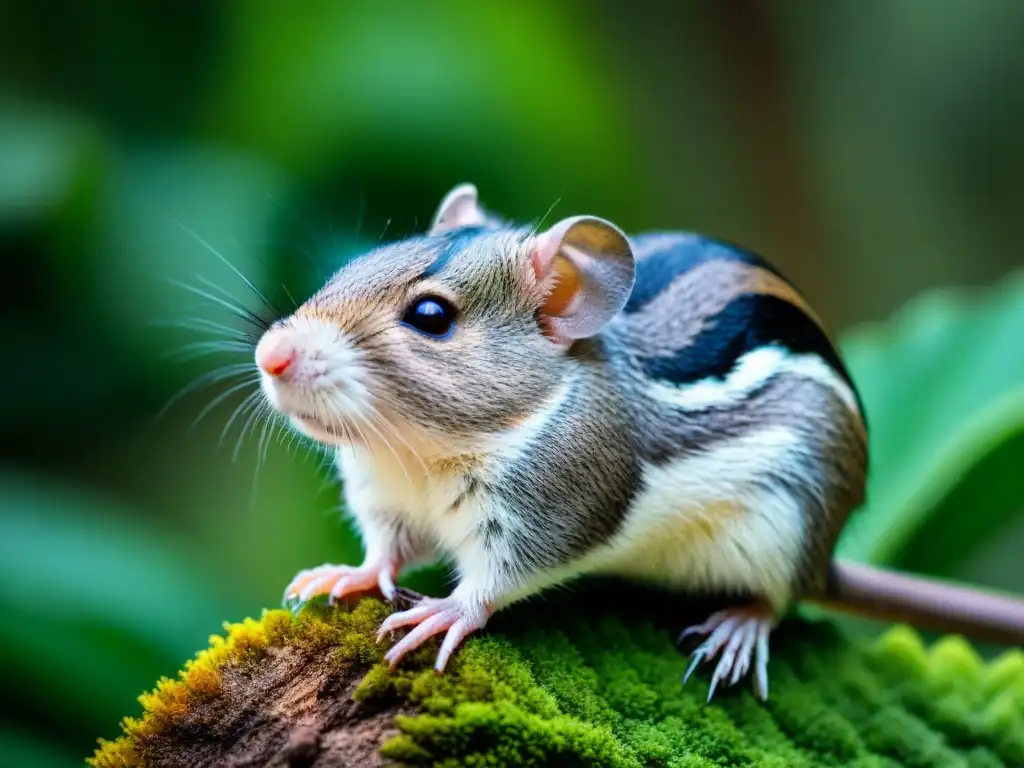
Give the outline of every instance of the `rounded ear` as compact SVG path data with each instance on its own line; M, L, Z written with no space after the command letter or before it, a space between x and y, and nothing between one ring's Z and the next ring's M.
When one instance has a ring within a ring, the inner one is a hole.
M630 244L624 233L608 221L592 216L579 216L562 220L546 232L536 235L530 245L532 266L544 296L540 312L545 328L556 340L565 341L593 336L605 326L627 303L635 278L635 263Z
M477 189L472 183L464 183L453 188L444 198L438 208L428 231L428 235L434 236L467 226L479 226L486 223L486 215L479 203Z

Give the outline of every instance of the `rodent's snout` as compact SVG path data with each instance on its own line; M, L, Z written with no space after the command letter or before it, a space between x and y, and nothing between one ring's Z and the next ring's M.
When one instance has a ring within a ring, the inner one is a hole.
M297 355L297 348L287 333L280 329L272 329L265 333L257 345L255 352L256 363L261 370L268 375L275 378L281 377L292 367Z
M260 372L261 387L267 403L278 412L288 417L300 432L324 444L337 444L351 440L348 424L354 419L357 423L368 404L368 393L360 378L362 370L357 357L357 352L337 325L298 314L267 330L259 340L254 351L255 362Z

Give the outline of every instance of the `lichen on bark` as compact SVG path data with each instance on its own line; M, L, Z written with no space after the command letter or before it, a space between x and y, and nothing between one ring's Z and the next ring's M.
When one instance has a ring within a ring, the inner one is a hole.
M786 621L772 638L770 701L760 704L746 686L720 692L708 705L706 679L681 686L686 660L673 645L668 625L657 620L657 600L633 599L624 611L621 594L614 600L556 599L556 609L531 603L498 615L491 631L466 643L443 676L430 668L436 644L427 644L393 674L381 663L385 647L374 643L375 629L392 608L373 598L335 609L313 604L296 615L280 610L266 612L260 620L231 625L172 680L161 680L155 691L142 697L143 716L124 720L124 736L102 744L90 761L93 766L355 766L389 764L449 766L826 766L953 766L972 768L1024 765L1024 653L1015 648L986 664L963 639L948 636L927 648L912 630L898 626L871 643L848 638L828 622Z

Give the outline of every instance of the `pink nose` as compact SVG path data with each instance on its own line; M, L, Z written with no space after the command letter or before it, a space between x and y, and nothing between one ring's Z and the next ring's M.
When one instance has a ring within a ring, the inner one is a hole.
M270 330L262 337L256 348L255 355L257 365L270 376L277 377L281 376L293 365L297 353L293 344L281 330Z

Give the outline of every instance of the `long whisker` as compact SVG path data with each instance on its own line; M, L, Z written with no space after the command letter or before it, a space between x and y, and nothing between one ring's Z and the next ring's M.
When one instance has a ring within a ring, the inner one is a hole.
M280 285L282 289L291 303L293 310L298 309L299 303L294 297L283 281Z
M155 420L161 419L177 402L190 393L200 388L242 375L253 371L253 363L238 363L225 366L203 374L187 384L174 394L155 416Z
M254 376L230 387L213 399L203 407L189 428L190 432L218 405L236 392L246 387L258 384L258 379Z
M296 248L310 263L319 278L323 278L323 264L315 258L310 251L318 251L322 250L316 234L308 221L299 214L295 207L273 194L268 194L268 199L274 202L279 209L285 212L293 224L297 225L301 232L302 239L306 241L302 247ZM289 240L288 245L294 247L294 243Z
M412 479L405 465L405 463L387 438L366 418L360 414L358 418L379 437L384 444L393 455L401 468L408 482L412 485Z
M542 217L533 224L530 231L531 236L537 234L543 223L555 208L561 201L561 196L558 196Z
M354 459L355 457L355 442L351 430L344 420L337 420L337 426L341 430L343 442L347 445ZM323 445L325 456L329 465L334 465L338 458L337 453L343 448Z
M367 413L368 416L375 419L380 426L388 431L388 433L399 440L410 454L417 460L425 476L429 474L428 467L415 449L404 439L396 426L386 418L384 414L377 408L371 405Z
M222 335L228 338L238 340L245 340L256 343L257 337L241 329L207 319L197 317L180 320L153 321L153 325L160 327L174 327L217 335Z
M235 443L232 454L232 460L237 461L242 446L246 436L254 425L259 423L260 419L270 411L270 407L265 400L259 399L255 408L251 410L249 415L245 420L238 438Z
M248 395L235 409L223 428L218 441L218 446L222 446L232 425L238 417L242 416L249 410L256 407L262 394L261 390L258 388Z
M195 286L177 280L173 278L164 278L167 282L214 303L224 309L237 318L251 324L262 332L268 329L270 324L247 309L235 305L216 295Z
M251 310L235 296L223 287L198 273L192 276L209 289L217 292L219 295L250 316L269 326L270 322L262 316ZM275 310L275 316L280 316Z
M319 486L318 493L322 493L330 486L335 484L337 478L335 471L331 471L337 459L337 449L329 450L327 446L317 444L320 449L321 457L319 469L325 473L324 482ZM343 434L347 436L347 429L342 427Z
M267 436L267 432L274 420L274 412L270 411L267 418L264 419L257 445L257 458L255 468L253 483L253 493L255 493L256 484L257 484L261 467L265 456L264 450Z
M268 439L263 446L263 455L261 460L264 464L266 463L267 453L270 445L275 439L275 435L279 430L282 424L276 415L269 421L271 422Z
M318 396L318 402L330 417L333 423L345 425L345 434L349 439L351 450L354 458L356 457L354 441L352 438L352 428L358 433L362 441L373 458L373 447L357 424L350 422L337 412L332 403Z
M246 441L246 438L255 433L254 427L259 425L262 418L267 415L267 409L263 407L263 403L257 400L254 405L244 408L245 417L238 437L235 441L231 452L232 462L237 463L241 454L242 448Z
M256 287L254 283L239 270L224 256L206 240L193 230L181 222L177 220L175 223L230 269L275 315L280 315L280 313L261 291Z
M250 343L242 341L213 340L189 343L179 349L166 352L162 357L175 359L180 362L192 360L216 353L246 353L250 355L253 351L253 347Z
M386 408L392 413L401 412L403 406L388 395L381 392L375 392L373 398L375 401ZM445 435L439 433L435 430L427 430L439 439L447 439ZM394 423L388 422L395 431L396 435L401 434ZM376 412L383 418L385 418L384 412L379 408L375 408ZM410 446L410 451L418 455Z

